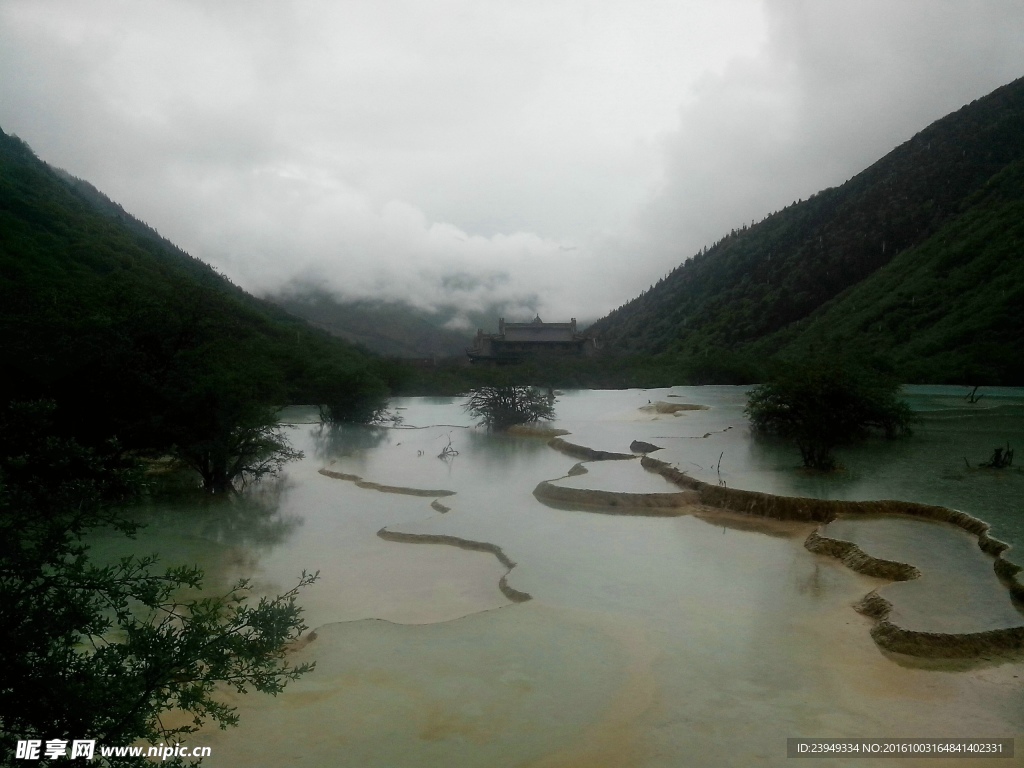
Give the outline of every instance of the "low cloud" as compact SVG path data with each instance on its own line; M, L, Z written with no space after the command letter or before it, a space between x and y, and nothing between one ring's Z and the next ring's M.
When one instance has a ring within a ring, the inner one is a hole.
M386 3L166 2L154 5L104 0L38 2L11 0L0 6L0 127L27 140L44 159L86 179L193 254L215 265L245 288L262 294L313 285L342 297L402 300L421 308L460 307L453 323L499 306L510 314L592 318L631 298L704 245L795 200L843 181L940 116L1024 73L1024 19L1017 0L722 0L714 3L526 2L509 5L461 0Z

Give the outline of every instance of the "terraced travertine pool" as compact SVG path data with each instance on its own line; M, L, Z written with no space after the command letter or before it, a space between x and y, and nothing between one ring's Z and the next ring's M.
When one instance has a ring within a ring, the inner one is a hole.
M150 524L133 547L161 551L168 562L200 562L215 585L250 575L259 590L272 594L289 588L302 569L321 571L321 580L301 596L316 639L295 654L296 660L317 660L317 669L277 697L235 696L242 722L235 730L202 732L193 741L213 748L210 766L709 766L786 764L786 737L1018 737L1024 734L1024 661L1016 652L985 650L953 657L891 654L871 639L876 620L852 607L874 590L892 606L889 620L920 633L974 633L1024 626L1024 617L974 536L953 525L897 515L843 515L826 526L803 520L776 520L687 501L656 517L628 507L546 502L533 493L540 484L624 494L669 494L682 490L634 460L587 461L553 448L543 438L494 435L473 427L455 399L410 398L392 403L405 420L401 428L320 428L305 409L288 409L292 442L307 454L282 480L229 503L145 507L137 513ZM839 455L846 470L827 477L802 473L797 452L784 444L751 439L742 413L744 390L728 387L679 387L665 390L575 391L559 395L556 424L574 445L629 455L633 439L661 446L652 456L714 486L840 500L893 499L953 507L993 524L992 537L1024 543L1024 474L966 468L987 458L996 444L1020 445L1024 436L1024 390L998 390L971 407L956 388L911 388L907 397L923 418L911 440L873 441ZM834 557L809 552L803 542L813 531L855 543L870 557L913 564L921 578L896 583L856 572ZM122 541L97 540L98 552L114 554ZM704 409L647 408L660 402L708 406ZM458 454L445 461L436 456L449 441ZM407 489L450 494L412 496Z

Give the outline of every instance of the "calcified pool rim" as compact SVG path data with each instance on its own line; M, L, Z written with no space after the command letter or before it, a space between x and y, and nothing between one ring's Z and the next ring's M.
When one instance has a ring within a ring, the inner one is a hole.
M467 550L488 552L494 555L507 570L498 583L499 590L513 603L519 603L528 601L532 599L531 595L510 586L507 582L508 576L517 564L508 557L501 547L492 543L472 540L445 534L408 533L388 530L386 526L377 531L377 536L385 540L397 542L450 545Z
M359 488L387 493L430 498L438 498L456 495L455 491L440 489L422 489L400 486L385 485L365 480L361 476L335 471L325 468L318 470L319 474L336 479L352 482Z

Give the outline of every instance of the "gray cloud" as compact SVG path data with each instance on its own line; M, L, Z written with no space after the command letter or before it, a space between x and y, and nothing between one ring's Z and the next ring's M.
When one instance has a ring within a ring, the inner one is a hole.
M765 3L769 32L766 44L755 55L736 58L723 72L702 78L680 109L680 128L664 140L665 168L662 186L636 219L633 235L652 261L661 263L665 271L730 231L827 187L837 186L934 121L1024 73L1024 16L1015 0L964 2L960 0L771 0Z
M28 141L43 158L91 182L169 237L255 292L306 282L349 296L406 299L423 308L455 303L473 312L498 304L551 317L594 317L632 296L702 246L737 226L852 175L935 118L1024 73L1024 21L1016 0L807 0L728 0L682 3L565 0L508 4L469 0L372 2L166 2L9 0L0 6L0 126Z

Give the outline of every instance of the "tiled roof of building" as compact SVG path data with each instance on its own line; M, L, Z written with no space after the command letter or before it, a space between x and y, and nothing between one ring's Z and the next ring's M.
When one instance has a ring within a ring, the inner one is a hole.
M574 341L574 333L570 324L566 323L555 324L551 323L541 325L527 324L509 324L505 325L504 340L509 341L543 342L566 341Z

